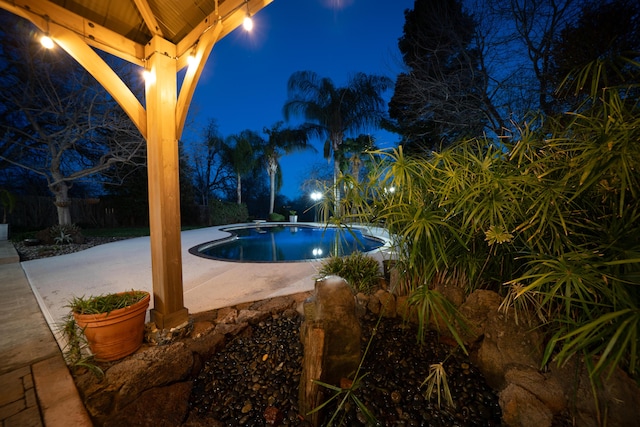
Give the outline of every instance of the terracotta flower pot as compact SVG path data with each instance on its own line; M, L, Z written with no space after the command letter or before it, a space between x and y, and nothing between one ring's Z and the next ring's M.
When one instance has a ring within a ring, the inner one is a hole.
M103 361L112 361L120 359L133 353L142 345L146 312L150 301L150 296L148 292L142 300L130 306L112 311L108 313L96 314L73 314L77 325L82 328L90 348L96 360Z

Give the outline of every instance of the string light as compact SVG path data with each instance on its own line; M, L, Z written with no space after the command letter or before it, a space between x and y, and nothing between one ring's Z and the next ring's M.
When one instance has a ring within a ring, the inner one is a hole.
M196 62L196 48L199 42L199 40L195 42L187 58L187 62L189 66L190 66Z
M51 49L54 47L54 43L49 34L49 19L50 18L46 17L46 22L47 28L45 33L40 39L41 45L47 49Z
M40 41L43 47L44 47L47 49L51 49L54 47L54 43L52 39L46 34L41 37Z
M150 84L154 83L155 81L155 73L149 70L144 70L143 73L143 77L145 81L146 82Z
M246 2L247 8L247 13L243 21L243 27L246 31L250 32L253 28L253 22L249 9L249 4L250 3Z
M195 63L196 60L195 55L192 51L187 58L187 62L189 66L190 66Z

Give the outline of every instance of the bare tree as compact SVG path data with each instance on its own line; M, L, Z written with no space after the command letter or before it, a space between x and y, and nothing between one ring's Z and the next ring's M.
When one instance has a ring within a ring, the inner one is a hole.
M25 32L32 29L21 20L3 18L0 33L2 48L0 52L0 116L1 124L0 159L12 167L24 169L45 179L49 190L55 198L59 225L71 224L69 205L69 191L74 183L90 179L99 181L99 175L115 174L120 170L116 165L124 163L143 166L146 158L144 140L136 128L119 106L97 82L60 49L45 50L33 38L25 37Z
M573 0L415 0L414 9L405 12L406 21L399 47L407 70L398 76L395 93L390 103L389 114L396 122L405 142L417 141L422 145L433 147L468 136L476 136L485 132L502 137L509 134L510 123L521 121L532 111L552 112L552 96L556 86L552 77L552 47L564 28L574 22L583 3Z
M395 91L389 105L389 115L396 123L406 145L433 148L456 140L465 136L478 135L487 127L496 130L502 126L502 121L487 93L489 85L487 71L483 66L483 50L477 35L474 16L463 9L461 2L457 0L415 0L414 9L405 11L404 32L398 44L406 69L396 80Z
M208 206L210 198L218 191L223 192L228 184L234 178L229 164L224 162L224 139L218 129L218 125L215 119L210 119L203 132L203 139L192 145L190 154L191 160L194 166L194 185L197 197L202 205Z
M518 120L531 110L539 110L546 114L550 113L552 94L556 88L551 77L552 71L552 51L554 42L565 27L576 20L581 6L584 2L573 0L477 0L473 8L478 15L481 26L480 31L491 41L485 45L485 56L489 65L494 88L500 91L499 97L504 117L514 117Z

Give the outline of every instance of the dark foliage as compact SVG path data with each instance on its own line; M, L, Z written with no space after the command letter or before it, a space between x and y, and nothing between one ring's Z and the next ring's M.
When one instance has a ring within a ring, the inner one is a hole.
M389 116L396 121L395 128L402 136L405 146L432 149L460 138L481 133L484 126L482 107L483 89L485 77L480 68L480 53L474 46L474 34L476 26L473 16L463 10L461 3L456 0L415 0L414 9L405 11L405 22L403 34L398 43L407 71L398 75L394 94L389 104Z
M585 3L576 23L564 28L553 46L551 79L554 87L564 86L564 90L554 92L554 108L560 113L565 107L570 109L580 100L585 98L593 88L580 85L576 87L577 72L596 60L603 65L603 74L598 92L607 87L639 82L638 68L631 66L628 60L640 61L640 4L633 0L611 0L603 2L598 1Z

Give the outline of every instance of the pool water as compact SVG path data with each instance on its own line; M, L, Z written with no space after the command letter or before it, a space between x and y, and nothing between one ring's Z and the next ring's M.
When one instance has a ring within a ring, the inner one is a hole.
M189 250L192 254L208 258L230 261L263 262L275 262L298 261L322 259L333 256L342 256L347 255L355 251L368 252L380 247L385 243L381 240L363 235L361 231L356 229L346 230L307 226L282 225L274 226L265 225L222 229L235 235L230 238L199 245Z

